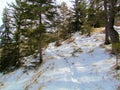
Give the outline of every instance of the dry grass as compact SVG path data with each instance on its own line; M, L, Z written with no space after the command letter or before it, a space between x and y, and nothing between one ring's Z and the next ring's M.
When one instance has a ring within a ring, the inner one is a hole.
M27 83L25 87L25 90L28 90L30 86L34 84L34 83L38 83L37 79L41 76L42 72L41 71L37 73L31 78L32 79L26 82Z
M100 33L98 32L104 33L105 28L103 27L99 28L92 28L92 33Z
M120 26L120 21L116 21L115 24L116 26Z
M70 38L66 40L67 45L68 44L74 42L75 38Z
M36 90L43 90L41 89L45 86L41 86Z

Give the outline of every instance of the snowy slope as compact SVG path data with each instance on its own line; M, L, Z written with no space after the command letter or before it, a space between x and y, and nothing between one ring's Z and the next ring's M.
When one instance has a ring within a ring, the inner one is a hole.
M6 75L0 75L0 90L120 90L120 71L116 71L112 69L112 67L115 63L115 56L111 55L110 56L110 52L108 52L108 47L102 45L104 40L104 34L102 33L96 33L90 37L81 36L77 33L73 35L73 37L63 42L62 41L62 45L58 47L54 46L55 43L51 43L44 52L44 63L36 70L30 70L26 71L23 67L13 72ZM29 60L24 64L29 65L31 60L32 61L32 56L25 58Z

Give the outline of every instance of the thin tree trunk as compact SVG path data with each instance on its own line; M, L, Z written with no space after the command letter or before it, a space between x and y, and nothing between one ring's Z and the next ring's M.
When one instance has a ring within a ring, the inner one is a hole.
M20 57L21 59L20 50L20 34L21 24L19 20L17 30L18 30L17 33L18 31L17 36L16 42L17 44L15 48L17 51L16 50L16 55L15 59L19 60L17 61L18 63L17 64L19 67L20 63Z
M42 51L42 38L40 33L38 44L38 47L39 51L38 49L39 53L39 63L41 64L43 62Z
M78 31L79 31L79 21L78 8L78 0L75 0L75 13L76 17L75 26L75 30Z
M39 35L38 47L39 51L39 59L40 65L43 61L42 52L42 32L40 30ZM42 17L40 12L39 19L39 25L42 25Z

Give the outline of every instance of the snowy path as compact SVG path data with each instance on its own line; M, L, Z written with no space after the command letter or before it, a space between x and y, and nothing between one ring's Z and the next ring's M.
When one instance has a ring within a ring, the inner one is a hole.
M65 71L62 75L63 77L62 78L60 74L60 77L61 81L67 81L65 82L59 82L59 85L57 82L57 84L53 82L52 84L52 82L45 88L42 89L45 90L51 90L55 88L57 89L55 90L116 90L116 86L120 85L119 84L116 80L116 83L114 79L111 74L110 76L108 73L112 73L110 70L113 64L113 60L112 62L108 59L110 59L110 55L104 51L106 50L104 49L99 47L101 43L102 40L96 40L99 38L104 37L100 35L101 36L95 36L94 38L92 37L91 39L85 38L84 37L79 39L79 37L70 47L71 51L72 50L74 50L74 48L82 48L83 52L84 53L78 53L78 52L74 54L76 56L64 57L66 58L60 57L59 57L62 63L63 64L59 64L64 66L60 66L57 68L58 65L54 67L54 68L58 69L58 70L55 71L59 71L59 70L59 68ZM66 53L66 52L63 51L68 51L63 44L64 49L61 49L61 53L62 52L60 56L66 56L70 54L72 53L70 51ZM66 48L69 49L69 46ZM64 76L65 74L66 76L65 78ZM61 87L61 83L63 83L62 85ZM73 47L71 46L75 46ZM60 48L59 46L58 48ZM57 61L56 63L58 63ZM65 65L65 69L64 67ZM59 86L60 84L60 88ZM72 47L72 49L71 48Z
M45 60L44 64L37 70L31 70L24 73L22 68L11 73L7 75L0 77L0 90L120 90L116 88L118 88L120 84L119 79L115 78L120 71L116 72L110 68L114 65L115 61L113 56L112 56L107 52L106 52L105 48L100 47L100 46L103 42L103 34L98 34L94 35L91 37L87 37L81 36L81 38L77 32L73 37L74 41L68 44L68 41L63 42L61 46L57 47L54 46L54 43L49 45L45 52L44 58ZM30 57L27 59L32 60Z

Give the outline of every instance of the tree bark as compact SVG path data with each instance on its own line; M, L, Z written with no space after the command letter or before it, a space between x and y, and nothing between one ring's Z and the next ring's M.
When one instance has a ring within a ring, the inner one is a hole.
M109 16L108 20L109 18L108 27L108 31L109 29L108 33L110 37L112 45L112 52L116 54L119 53L116 51L120 51L117 49L120 49L120 47L116 47L116 45L114 45L120 43L119 40L119 36L118 32L114 30L114 23L115 13L115 9L114 5L116 5L116 1L118 0L109 0Z
M39 53L39 63L41 64L43 62L42 51L42 38L40 33L38 44L38 47L39 51L38 49Z
M109 36L108 31L108 13L107 6L107 2L108 1L104 0L104 5L105 17L105 43L103 44L107 45L110 44Z
M39 63L41 64L43 62L42 51L42 30L41 32L40 30L39 35L38 47L39 51L38 49L39 53ZM39 19L39 25L42 25L42 16L40 12Z

